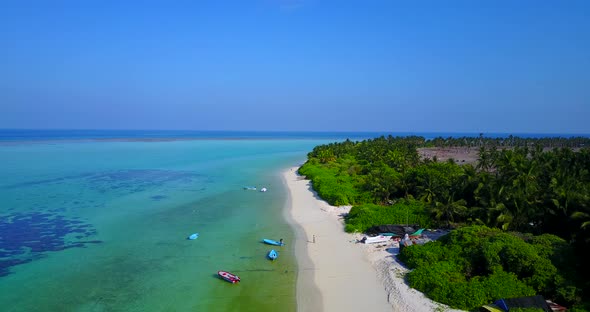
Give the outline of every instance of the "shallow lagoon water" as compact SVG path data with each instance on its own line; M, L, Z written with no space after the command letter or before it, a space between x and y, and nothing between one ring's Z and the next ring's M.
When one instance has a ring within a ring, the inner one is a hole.
M286 193L279 174L282 169L304 162L307 153L315 146L333 140L207 140L148 142L42 142L0 145L0 294L0 305L3 311L274 311L296 311L295 286L297 270L292 241L294 233L283 217ZM266 257L270 247L261 243L262 238L285 239L287 245L279 248L280 258L272 263ZM219 280L217 270L227 270L240 276L242 281L238 286ZM244 190L246 184L269 188L267 193ZM193 232L201 233L196 241L186 239Z

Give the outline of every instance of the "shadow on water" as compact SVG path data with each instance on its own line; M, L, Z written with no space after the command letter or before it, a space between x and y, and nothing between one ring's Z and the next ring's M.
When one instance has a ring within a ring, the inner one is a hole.
M165 195L153 195L155 196L151 196L150 198L155 201L159 201L165 199L166 199L169 197Z
M244 270L237 270L234 272L270 272L277 271L274 269L248 269Z

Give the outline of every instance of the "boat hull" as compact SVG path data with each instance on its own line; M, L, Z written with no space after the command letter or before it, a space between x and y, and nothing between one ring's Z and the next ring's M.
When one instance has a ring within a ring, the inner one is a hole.
M270 245L281 246L282 246L284 245L285 244L274 240L268 239L263 239L263 242Z
M240 282L240 278L236 275L226 271L218 271L218 275L224 280L233 284Z
M361 240L366 244L377 243L385 243L391 240L392 238L392 236L388 236L378 235L380 236L370 237L365 237Z

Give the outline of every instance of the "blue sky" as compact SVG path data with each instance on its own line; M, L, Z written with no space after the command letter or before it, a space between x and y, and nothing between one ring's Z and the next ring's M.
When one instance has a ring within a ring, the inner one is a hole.
M590 133L590 1L392 1L288 1L14 1L0 1L0 128L154 129L326 131L410 131L542 133Z

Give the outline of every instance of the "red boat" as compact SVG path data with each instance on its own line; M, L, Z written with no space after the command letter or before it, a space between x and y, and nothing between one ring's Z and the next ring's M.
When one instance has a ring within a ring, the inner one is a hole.
M223 271L218 271L218 275L225 280L231 283L236 283L240 281L240 278L236 275L233 274L229 272Z

